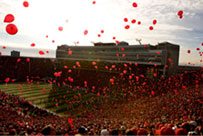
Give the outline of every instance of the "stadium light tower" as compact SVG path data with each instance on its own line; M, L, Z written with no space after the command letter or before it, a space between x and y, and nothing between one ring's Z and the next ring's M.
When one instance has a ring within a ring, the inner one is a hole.
M91 42L94 46L95 42L94 41L90 41L90 44Z
M138 41L141 46L142 44L141 43L142 39L136 39L137 43Z
M76 47L77 43L77 42L73 42L73 43Z

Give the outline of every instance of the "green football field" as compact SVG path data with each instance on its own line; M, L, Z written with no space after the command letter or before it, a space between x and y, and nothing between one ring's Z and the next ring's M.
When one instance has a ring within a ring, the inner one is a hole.
M13 94L23 98L27 100L28 100L34 104L39 106L41 107L45 107L45 105L41 102L44 100L48 99L49 92L52 86L51 84L39 84L39 85L36 83L31 84L23 83L17 83L13 84L6 84L0 85L0 90L5 92L9 94Z
M38 83L33 83L29 84L25 82L25 83L2 84L0 86L0 90L5 92L9 94L13 94L23 98L40 107L46 108L53 112L59 113L60 115L75 114L81 113L88 109L89 110L93 109L93 105L99 105L99 101L104 100L109 98L104 98L103 96L99 96L95 94L89 93L85 93L85 91L80 91L68 88L54 88L53 90L52 84Z

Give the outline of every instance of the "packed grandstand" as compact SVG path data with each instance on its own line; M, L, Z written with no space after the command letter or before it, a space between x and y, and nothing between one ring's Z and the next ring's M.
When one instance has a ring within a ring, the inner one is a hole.
M82 108L82 103L77 107L84 109L78 114L67 114L67 116L61 116L58 114L53 113L46 109L41 108L18 96L6 93L2 91L0 93L0 134L3 135L203 135L203 100L202 81L203 79L201 71L188 74L187 71L183 74L165 79L156 80L156 82L153 82L153 86L143 86L143 83L148 84L148 80L146 79L138 86L134 95L127 97L121 97L114 101L109 101L105 100L103 104L97 105L97 103L91 102L94 104ZM125 93L133 94L129 91ZM93 110L87 110L93 107ZM153 89L157 91L150 91Z
M91 1L79 0L41 1L35 0L31 1L20 1L21 5L15 0L0 0L0 16L1 20L0 27L0 135L35 136L54 135L77 136L96 135L107 136L151 136L156 135L161 136L165 135L170 136L178 135L185 136L203 136L203 67L202 50L203 44L202 40L203 34L202 24L203 16L203 0L157 0L149 1L111 0ZM153 44L142 44L142 38L144 42L150 42ZM169 42L160 42L160 40L169 40ZM178 41L178 44L169 43ZM139 42L137 46L134 41ZM75 45L66 45L71 43ZM99 41L109 42L104 43Z

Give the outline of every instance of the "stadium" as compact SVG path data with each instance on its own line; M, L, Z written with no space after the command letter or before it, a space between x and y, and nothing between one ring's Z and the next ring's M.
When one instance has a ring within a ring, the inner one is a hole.
M172 2L153 1L157 5L153 7L153 3L139 2L105 1L94 1L90 4L85 0L79 2L65 1L57 2L53 0L47 3L37 1L23 1L20 8L16 3L3 0L0 4L5 10L0 9L0 18L4 19L0 25L5 26L5 30L0 27L0 135L36 135L40 136L49 135L83 136L88 135L114 136L131 135L143 136L182 135L190 136L197 135L203 136L203 72L201 47L197 44L203 45L200 41L202 35L201 26L199 31L193 27L198 27L198 19L202 17L199 10L200 3L196 5L196 10L189 9L188 5L194 6L193 2L185 5L179 0L179 4L185 6L184 12L178 8L169 6L178 6ZM151 19L149 15L145 13L146 7L157 19ZM150 44L143 44L138 37L149 40ZM61 24L56 31L51 29L57 24ZM70 20L65 20L65 24L59 22L68 16ZM192 16L197 22L190 23ZM153 9L168 4L165 8ZM118 21L121 14L122 24ZM133 43L134 37L139 44ZM74 41L73 45L67 40ZM52 9L59 6L56 11ZM46 10L42 5L47 5ZM90 28L84 30L84 26ZM100 29L101 25L106 29ZM120 25L124 29L120 31ZM187 39L188 34L192 37ZM7 13L11 11L16 14ZM89 44L85 42L92 40ZM143 14L143 19L139 14ZM159 40L163 42L153 42ZM191 49L196 46L196 50Z
M11 56L1 56L1 109L1 126L3 134L38 134L36 133L64 135L63 134L73 135L78 134L99 135L104 133L110 135L136 135L159 134L166 133L170 135L177 133L185 134L190 130L199 126L202 122L202 81L203 75L201 67L184 67L178 66L179 46L165 42L155 46L147 45L116 45L109 43L98 43L93 46L79 47L63 45L58 47L56 59L50 59L30 58ZM125 57L121 58L124 53ZM173 55L175 51L177 55Z

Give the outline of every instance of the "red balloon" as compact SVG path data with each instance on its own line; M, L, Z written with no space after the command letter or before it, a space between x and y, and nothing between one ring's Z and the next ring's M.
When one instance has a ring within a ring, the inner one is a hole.
M42 51L39 51L40 56L41 55L42 55L46 54Z
M184 18L183 17L183 11L181 10L177 13L180 19Z
M157 22L157 20L153 20L153 21L154 26Z
M96 4L96 1L93 1L92 4Z
M135 8L138 6L136 2L135 2L131 5Z
M181 9L178 13L179 16L183 15L183 11Z
M124 18L124 22L128 22L128 19L126 18Z
M13 15L11 14L7 14L5 17L4 22L6 23L10 23L14 21L15 19Z
M181 15L178 17L181 19L184 17Z
M71 124L73 123L73 120L72 119L68 119L68 123Z
M88 30L85 30L84 33L84 35L87 35L88 34Z
M92 65L96 65L96 62L92 62Z
M172 59L170 58L167 59L169 60L167 61L172 62Z
M22 59L17 59L17 62L20 62L21 60Z
M28 7L29 5L30 4L26 1L24 1L23 4L24 7Z
M6 78L5 81L7 84L10 80L10 78Z
M6 27L6 29L7 33L11 35L15 35L18 31L18 29L16 25L12 24L8 24Z
M136 24L136 20L134 19L130 22L134 24L135 22Z
M35 47L35 43L33 43L32 42L31 47Z
M153 91L152 90L151 95L155 95L155 92Z
M150 26L149 29L152 30L153 30L153 26Z
M127 25L126 24L125 29L129 29L130 27L131 26Z
M111 77L110 82L114 82L114 78L113 80Z
M68 54L71 55L72 53L72 51L69 51Z
M63 31L63 27L61 26L59 26L58 29L59 31Z

